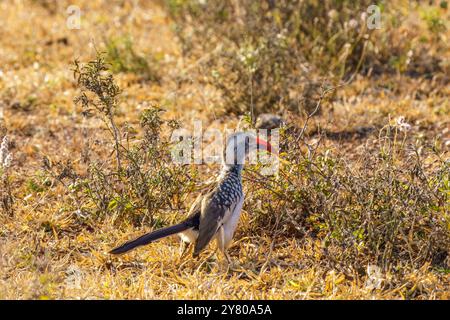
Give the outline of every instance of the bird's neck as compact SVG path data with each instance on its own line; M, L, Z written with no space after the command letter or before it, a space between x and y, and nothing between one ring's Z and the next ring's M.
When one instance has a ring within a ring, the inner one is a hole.
M222 172L229 173L234 173L238 175L240 175L243 169L243 164L229 164L223 163L222 166Z
M235 176L240 179L241 179L241 175L243 168L243 164L226 164L225 161L222 165L221 174L220 172L219 180L222 180L231 175L231 176Z
M236 148L233 142L229 142L226 147L222 158L222 168L221 173L232 173L236 174L240 176L243 169L245 157L245 142L241 141L237 143Z

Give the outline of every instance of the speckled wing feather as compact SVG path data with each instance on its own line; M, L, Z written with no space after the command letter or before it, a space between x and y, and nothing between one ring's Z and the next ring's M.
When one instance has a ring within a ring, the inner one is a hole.
M212 192L205 196L202 201L200 219L199 228L199 232L197 240L195 244L194 253L194 257L198 255L201 250L205 248L208 243L212 240L220 226L221 222L227 211L227 208L221 205L214 196L215 192Z
M192 204L187 216L186 220L191 221L192 221L193 229L198 231L199 227L201 210L201 206L204 195L200 194L196 199L193 204Z

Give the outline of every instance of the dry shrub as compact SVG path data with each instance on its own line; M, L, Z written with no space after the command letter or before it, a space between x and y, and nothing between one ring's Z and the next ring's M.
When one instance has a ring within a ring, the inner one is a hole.
M115 116L121 91L116 84L113 76L110 71L111 66L106 63L103 55L99 54L96 59L84 64L76 62L74 72L81 94L74 100L83 106L83 116L96 116L103 120L104 125L108 130L112 145L111 154L115 154L114 159L106 159L88 162L89 168L86 177L75 179L69 187L75 192L79 194L78 199L82 204L78 210L92 213L98 217L104 217L112 214L115 221L128 221L140 223L147 219L151 224L156 223L161 224L163 217L159 215L165 211L171 211L184 209L182 199L192 186L189 167L176 165L171 162L170 137L173 129L178 128L178 123L173 120L164 120L160 117L163 110L156 105L151 105L140 114L140 122L141 140L135 133L139 130L128 124L121 127L116 124ZM160 132L169 132L162 136Z
M167 0L166 5L176 23L177 34L183 46L183 55L195 60L200 72L195 81L213 84L222 94L224 111L239 114L246 112L258 114L266 112L281 112L287 109L302 113L310 113L320 92L319 88L324 84L336 85L342 80L350 80L355 73L374 74L400 72L415 75L440 74L443 78L446 47L440 44L436 50L429 50L426 38L437 38L444 43L445 11L423 8L424 18L430 26L430 33L421 33L423 29L409 30L402 26L407 19L421 19L410 15L410 11L402 6L378 1L382 19L381 29L368 28L368 21L371 12L366 12L373 1L338 1L334 0L320 1L311 0L279 1L193 1Z
M450 167L439 144L431 145L409 136L396 125L388 125L381 130L379 140L372 146L367 145L363 156L349 163L344 156L316 146L306 148L300 133L291 132L283 137L286 142L283 155L287 161L281 167L278 177L270 180L258 178L252 172L254 189L246 205L256 217L253 221L253 228L283 237L314 237L322 242L323 264L347 273L350 269L364 275L367 265L377 265L385 272L416 269L428 263L442 270L448 270L450 241L449 191Z

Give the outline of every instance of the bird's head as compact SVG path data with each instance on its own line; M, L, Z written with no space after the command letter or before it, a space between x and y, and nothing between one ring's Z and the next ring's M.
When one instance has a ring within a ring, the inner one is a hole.
M256 132L248 131L242 131L231 134L229 137L228 135L225 151L224 157L224 161L226 165L233 165L238 164L243 165L247 155L254 151L264 151L273 152L272 147L269 142L257 136Z

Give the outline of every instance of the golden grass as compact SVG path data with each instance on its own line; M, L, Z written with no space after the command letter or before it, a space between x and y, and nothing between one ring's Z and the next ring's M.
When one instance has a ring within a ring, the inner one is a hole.
M439 273L429 264L406 275L403 282L393 281L390 274L382 274L383 290L369 288L367 276L351 278L337 271L321 267L320 241L312 239L276 239L249 233L244 223L253 217L251 212L245 211L231 253L236 265L233 271L225 270L222 257L207 259L213 247L197 261L189 257L180 258L178 239L168 238L118 258L109 256L106 252L122 241L148 230L145 226L138 230L130 225L117 228L109 217L101 221L80 219L66 203L71 193L57 182L41 191L32 190L29 183L33 179L42 183L42 159L45 155L54 163L70 159L78 171L87 169L81 162L82 128L87 127L100 140L100 146L93 146L92 157L110 157L101 143L106 143L96 118L83 119L73 101L78 92L73 80L71 64L74 59L86 61L95 57L95 48L103 48L105 40L112 36L131 35L135 48L142 56L156 58L162 78L160 82L140 82L136 74L118 74L116 78L123 91L118 122L137 124L141 104L145 101L156 101L167 110L165 117L181 119L188 127L193 117L208 121L210 127L234 127L237 122L235 117L216 118L213 106L221 99L213 88L189 81L179 84L175 79L194 63L181 55L180 46L173 32L172 22L158 1L141 2L137 8L128 1L76 1L83 11L81 30L66 29L66 9L70 1L9 1L0 2L0 104L3 109L3 123L12 142L14 165L10 176L15 200L13 216L0 212L0 299L400 299L412 297L423 299L450 299L449 273ZM412 123L422 128L425 135L438 136L449 145L449 87L435 87L433 80L413 79L398 75L394 80L389 76L378 79L358 78L339 93L339 100L333 103L331 111L314 121L322 123L331 130L386 123L389 117L405 116ZM352 140L343 146L336 142L328 142L336 148L356 152L366 141ZM387 94L372 88L394 81L398 92ZM412 99L417 92L431 92L424 100ZM317 257L317 264L302 262L305 255ZM166 219L175 222L182 214L174 213ZM188 204L193 198L185 199Z

